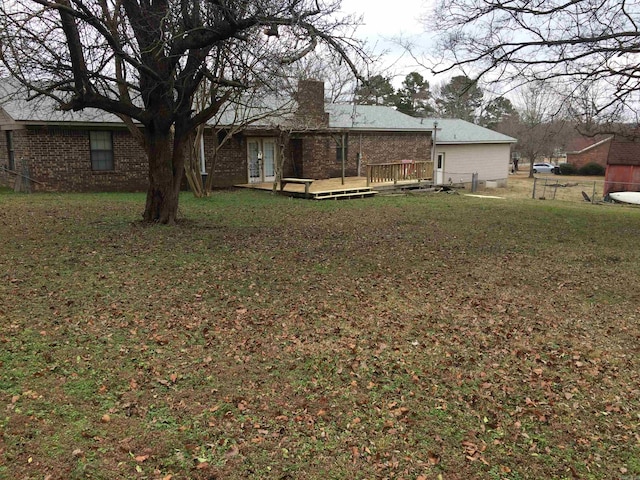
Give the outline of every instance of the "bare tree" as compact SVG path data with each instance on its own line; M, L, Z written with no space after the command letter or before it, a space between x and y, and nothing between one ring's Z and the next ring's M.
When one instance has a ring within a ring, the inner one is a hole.
M294 100L295 96L295 90L286 88L281 92L271 92L259 87L237 90L237 96L230 98L228 102L219 109L215 117L209 121L208 125L214 133L210 138L213 154L212 158L205 158L204 141L205 124L199 124L191 136L189 153L185 158L185 176L195 196L200 197L206 196L211 192L215 179L216 166L225 145L244 129L256 123L268 124L275 130L279 130L279 124L290 122L293 117L295 109L297 105ZM193 106L195 113L206 109L215 98L210 91L212 84L208 79L204 79L193 98ZM285 76L280 83L277 77L272 79L277 84L285 82L288 86L290 79Z
M360 45L344 34L351 30L353 18L338 18L339 1L335 0L153 0L16 0L0 3L0 60L9 73L20 81L34 96L43 95L55 100L63 111L75 111L90 107L118 115L145 148L149 164L149 185L143 219L150 222L174 223L177 215L179 191L184 169L185 155L190 149L190 137L196 128L212 118L241 91L263 87L268 90L273 80L283 67L305 57L319 45L339 56L356 72L351 56L360 52ZM210 81L210 100L205 108L194 111L192 101L194 94L205 77Z
M502 126L501 131L518 139L516 147L524 157L530 161L529 176L533 178L533 164L537 161L543 160L544 156L551 156L558 146L559 138L564 128L565 124L561 107L562 103L546 83L542 82L536 82L528 85L521 90L518 100L520 106L518 115Z
M285 88L293 93L297 87L297 80L319 80L324 82L325 88L325 100L329 103L348 103L353 101L355 90L357 86L357 79L353 74L350 66L340 58L328 52L319 49L292 65L291 65L285 78L287 82ZM360 72L366 71L368 64L373 61L373 55L367 51L366 56L368 60L366 64L359 58L352 59Z
M607 111L611 106L621 105L635 117L637 96L640 89L640 70L637 59L640 48L640 3L614 0L551 0L539 2L524 0L441 0L427 20L430 29L440 31L439 44L442 57L433 67L434 73L465 71L475 79L498 80L508 83L512 88L527 82L552 79L567 92L578 92L581 87L598 83L605 92L592 107L598 113Z

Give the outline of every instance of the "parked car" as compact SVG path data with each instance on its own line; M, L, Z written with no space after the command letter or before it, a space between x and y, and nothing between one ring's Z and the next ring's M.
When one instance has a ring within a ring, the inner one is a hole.
M533 173L549 173L560 174L560 167L547 162L543 162L539 163L534 163L533 168Z

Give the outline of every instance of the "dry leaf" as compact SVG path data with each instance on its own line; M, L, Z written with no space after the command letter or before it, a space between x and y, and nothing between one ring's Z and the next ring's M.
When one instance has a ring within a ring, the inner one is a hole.
M237 446L235 445L233 445L225 454L225 458L231 458L236 456L239 454L239 450Z

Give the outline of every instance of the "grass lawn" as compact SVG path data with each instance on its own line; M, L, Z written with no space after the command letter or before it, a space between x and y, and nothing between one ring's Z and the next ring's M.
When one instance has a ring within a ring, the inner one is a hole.
M495 200L440 194L323 203L290 199L252 191L225 191L201 201L185 195L180 206L184 220L178 227L146 227L138 223L145 199L140 195L0 194L0 478L15 479L453 479L640 479L640 212L638 208L511 199Z

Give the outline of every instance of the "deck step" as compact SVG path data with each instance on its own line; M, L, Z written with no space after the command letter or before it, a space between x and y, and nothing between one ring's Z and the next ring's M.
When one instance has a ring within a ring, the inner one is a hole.
M316 198L319 197L328 196L342 194L361 193L365 193L373 191L372 187L349 187L345 188L341 188L323 191L315 191L310 193Z
M336 200L341 199L360 198L364 198L373 196L377 194L377 192L372 190L360 189L353 189L355 190L345 191L321 192L323 194L319 195L315 195L320 192L314 192L313 199L318 200Z

